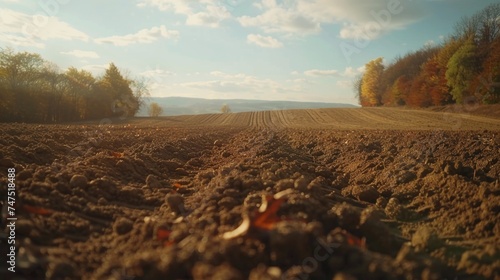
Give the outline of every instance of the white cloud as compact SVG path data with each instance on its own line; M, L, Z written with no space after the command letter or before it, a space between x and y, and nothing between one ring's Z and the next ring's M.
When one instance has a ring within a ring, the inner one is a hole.
M186 22L187 25L200 26L205 26L214 28L219 26L219 24L222 20L227 19L231 17L230 13L227 11L225 7L221 6L211 5L206 6L206 11L188 15Z
M156 69L151 69L140 73L138 74L146 79L149 86L152 91L158 91L166 87L167 83L167 78L168 78L175 75L175 73L156 67Z
M374 22L369 23L353 24L345 24L342 28L340 32L340 37L344 39L367 40L371 40L375 39L387 31L380 25Z
M216 77L224 79L242 79L250 76L248 76L242 73L234 74L230 74L220 71L214 71L210 72L210 75Z
M279 82L269 79L264 79L253 76L240 73L236 74L231 74L218 71L214 71L209 74L219 79L214 79L214 80L190 82L178 84L175 86L205 90L218 93L231 93L260 94L265 95L271 93L297 92L302 89L298 83L291 86L287 84L285 85Z
M137 43L151 43L161 38L172 39L177 39L179 36L179 32L175 30L168 30L163 24L159 27L153 27L150 29L143 29L137 32L137 33L120 36L117 35L108 37L95 39L94 41L99 44L103 43L112 44L116 46L124 46Z
M142 0L136 5L139 7L143 7L150 6L158 8L161 11L173 11L178 14L182 14L186 15L191 14L193 13L191 8L190 5L191 3L202 2L207 2L205 1L199 1L179 0Z
M139 7L145 7L149 6L154 7L162 11L168 11L187 16L186 17L186 25L211 27L214 28L219 26L220 22L231 17L231 15L226 8L226 7L217 1L213 0L142 0L136 5Z
M357 39L361 38L371 40L389 31L403 28L409 24L422 18L421 3L406 1L402 3L397 0L302 0L278 2L274 0L262 0L254 5L262 12L255 16L242 16L237 19L243 27L257 27L268 33L277 32L294 35L305 35L317 33L321 30L321 24L343 24L339 37L349 39Z
M344 71L342 76L347 77L351 77L351 78L356 76L364 72L364 66L362 66L355 69L352 67L346 67Z
M347 67L344 71L344 75L350 77L354 76L359 73L358 72L357 70L356 70L352 67Z
M45 47L44 41L53 39L72 40L88 41L89 36L82 32L74 28L67 23L59 20L57 17L51 17L39 15L30 15L8 9L0 8L0 18L1 22L0 27L0 41L15 45L26 46L41 48Z
M175 75L175 73L156 67L158 68L149 70L139 73L139 75L145 77L148 81L149 84L153 90L159 88L163 85L165 84L167 78Z
M81 58L99 58L99 55L95 52L91 51L75 50L71 50L73 51L65 52L60 52L63 54L69 55Z
M276 39L270 36L264 36L257 34L249 34L247 37L247 42L261 47L268 48L279 48L283 47L283 43Z
M310 70L304 71L304 74L307 76L339 76L339 72L336 70L323 70L314 69Z
M286 4L279 5L274 1L263 0L260 7L264 10L263 13L254 17L250 16L244 16L237 18L240 24L245 27L260 27L264 32L269 33L302 34L301 35L316 33L320 31L320 22L315 21L306 14L303 14L295 9L294 6L284 5Z
M305 76L316 77L326 76L337 77L351 78L355 77L359 74L364 72L364 66L357 68L356 69L352 67L346 67L343 71L333 70L335 69L327 70L313 69L304 71L303 73ZM293 75L297 75L300 73L296 71L295 71L291 74Z

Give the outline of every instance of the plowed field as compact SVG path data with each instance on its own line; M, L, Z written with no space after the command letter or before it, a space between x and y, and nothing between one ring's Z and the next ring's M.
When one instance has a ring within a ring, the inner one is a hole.
M147 125L173 126L177 125L188 126L221 126L267 128L318 128L344 130L355 129L413 130L430 130L434 129L457 130L463 130L500 129L500 125L498 119L475 115L464 110L460 113L446 112L435 112L419 110L409 110L393 108L372 108L346 109L320 109L250 112L231 114L218 114L183 116L160 118L153 122L148 118L136 120L136 124Z
M15 229L4 226L11 214L5 206L2 215L0 279L363 279L500 279L500 119L477 115L381 108L299 110L131 119L80 124L52 125L0 124L0 201L6 201L8 194L8 168L15 168ZM13 265L3 260L15 245L15 273L7 270Z

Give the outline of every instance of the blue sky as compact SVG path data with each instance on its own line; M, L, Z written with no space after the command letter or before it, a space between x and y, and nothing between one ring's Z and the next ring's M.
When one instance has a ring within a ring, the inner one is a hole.
M101 74L111 61L133 78L140 77L149 81L152 96L177 96L230 99L235 98L250 99L334 102L357 104L351 84L354 77L363 71L363 64L382 55L387 61L428 44L438 44L453 31L454 24L463 16L469 16L496 1L482 0L364 0L268 0L256 1L234 0L137 0L133 1L113 0L100 1L52 0L27 1L17 0L0 0L0 46L16 50L40 53L44 58L57 64L62 71L71 66L88 70L97 75Z

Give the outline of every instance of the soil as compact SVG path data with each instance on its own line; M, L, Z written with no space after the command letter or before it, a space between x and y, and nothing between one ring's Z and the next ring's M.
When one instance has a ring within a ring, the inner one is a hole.
M389 108L369 109L334 109L300 110L116 120L95 123L56 125L1 124L0 129L0 200L7 200L7 168L16 167L16 184L16 273L9 272L5 261L0 262L0 278L5 279L357 279L500 279L500 119L472 114L461 114ZM9 230L5 227L0 236L2 260L7 253Z

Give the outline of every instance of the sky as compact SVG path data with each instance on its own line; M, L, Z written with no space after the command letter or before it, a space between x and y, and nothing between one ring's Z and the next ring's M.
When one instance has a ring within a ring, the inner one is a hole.
M265 0L258 1L232 0L217 1L213 0L89 0L85 1L67 0L0 0L0 48L9 47L16 51L27 51L41 54L43 58L57 64L62 72L71 67L88 70L97 76L102 75L111 61L129 78L144 79L149 84L152 97L176 96L227 99L251 99L328 102L357 104L352 84L354 78L363 72L364 63L381 56L387 64L396 57L418 49L425 45L439 44L452 33L455 23L465 16L470 16L496 1L484 0Z

